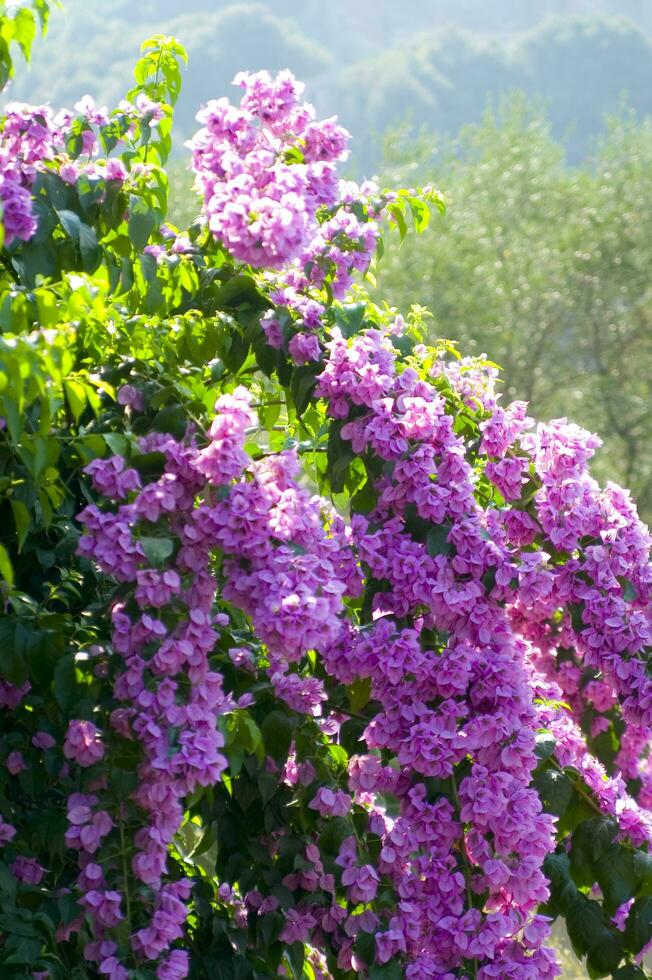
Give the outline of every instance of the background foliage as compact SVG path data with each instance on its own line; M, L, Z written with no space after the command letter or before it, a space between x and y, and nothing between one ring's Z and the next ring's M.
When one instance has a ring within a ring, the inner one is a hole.
M487 5L483 0L409 0L405 4L335 1L328 5L272 0L262 2L191 0L181 9L174 0L149 0L135 6L124 0L68 0L67 15L53 16L50 44L37 46L31 71L18 79L11 96L35 103L50 98L55 105L73 104L82 92L89 92L101 102L115 105L122 94L122 83L137 55L138 39L157 30L176 35L185 45L191 58L176 116L179 138L191 135L198 104L227 89L236 71L288 68L308 83L308 95L323 116L336 113L355 136L350 170L357 175L377 169L381 159L381 135L387 127L402 123L407 113L415 128L424 123L441 133L454 135L463 124L479 121L488 101L515 89L546 99L555 137L562 141L573 163L584 157L602 127L604 114L616 110L623 92L639 115L652 111L651 13L646 0L626 0L521 2L505 0Z

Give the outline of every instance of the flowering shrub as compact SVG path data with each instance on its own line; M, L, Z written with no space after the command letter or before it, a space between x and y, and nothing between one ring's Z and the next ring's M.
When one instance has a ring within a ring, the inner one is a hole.
M191 148L203 215L185 231L165 224L166 156L183 51L172 38L147 41L128 98L112 113L84 97L71 113L11 106L0 134L5 232L0 320L0 474L2 609L0 620L0 904L3 977L180 980L185 977L333 977L544 980L559 974L548 940L550 921L560 915L591 976L642 977L641 958L652 937L650 599L649 536L625 490L595 484L588 467L599 440L563 419L536 425L523 402L502 405L491 362L461 357L449 342L426 347L423 310L402 315L370 303L361 284L381 246L383 222L406 235L408 215L420 231L441 199L433 189L387 192L338 180L349 135L333 120L317 121L291 75L239 75L240 106L219 99L201 110Z

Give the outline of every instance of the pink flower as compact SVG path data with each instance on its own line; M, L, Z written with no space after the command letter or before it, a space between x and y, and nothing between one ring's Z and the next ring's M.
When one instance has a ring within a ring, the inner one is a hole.
M370 902L374 899L377 892L379 877L374 868L370 865L365 865L361 867L355 866L351 866L345 869L342 875L342 884L348 887L349 894L352 901L366 903Z
M187 952L183 950L173 950L165 960L160 963L157 969L157 980L184 980L188 976L189 968L189 957Z
M122 898L119 892L109 890L105 891L91 890L86 893L81 900L82 904L90 911L96 923L106 928L110 928L118 924L124 917L120 907Z
M126 384L119 388L116 397L118 404L131 408L135 411L139 412L144 410L144 399L142 393L136 387Z
M319 361L321 354L321 350L318 338L313 334L308 334L298 333L293 336L289 342L288 349L291 357L296 364L302 364L312 361Z
M310 803L309 807L318 811L322 817L329 816L345 816L349 813L352 803L352 798L347 794L338 790L332 790L327 787L320 787L315 796Z
M13 839L16 834L16 828L10 824L5 822L0 815L0 845L7 843Z
M74 720L69 722L63 750L66 757L83 767L89 767L100 761L104 757L105 748L101 740L101 734L94 724L88 721Z
M45 750L53 747L56 743L54 738L48 733L43 731L39 731L32 737L32 744L36 747Z
M7 758L5 762L6 767L12 775L17 775L18 773L27 769L27 765L22 755L19 751L13 751Z
M10 866L11 871L16 878L26 884L31 884L36 885L40 883L46 873L46 869L41 866L38 862L31 858L19 856L15 860Z

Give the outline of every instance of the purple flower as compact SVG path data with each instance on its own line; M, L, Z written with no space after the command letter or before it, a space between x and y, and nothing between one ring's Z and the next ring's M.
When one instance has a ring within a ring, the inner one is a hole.
M12 751L7 757L5 761L5 766L12 775L16 775L22 771L27 770L27 765L20 751Z
M73 720L69 722L63 748L64 754L67 758L83 767L89 767L100 761L104 757L105 748L101 738L101 734L94 724L88 721Z
M312 334L306 334L298 333L293 336L290 341L288 347L289 352L293 360L297 364L303 364L307 362L320 360L321 350L318 338Z
M32 738L32 744L36 747L45 750L53 747L56 743L54 738L49 733L42 731L38 731Z
M352 803L351 797L347 794L338 790L334 791L327 787L320 787L315 796L310 803L309 807L318 811L322 817L331 816L345 816L349 813Z
M15 877L20 881L26 884L39 885L47 871L36 860L26 857L18 856L10 866L10 869Z

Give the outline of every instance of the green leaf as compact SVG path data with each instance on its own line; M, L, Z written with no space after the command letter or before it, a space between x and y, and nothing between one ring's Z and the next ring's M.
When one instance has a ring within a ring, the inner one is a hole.
M166 405L159 410L154 418L153 427L155 431L172 434L177 440L181 440L185 434L188 427L188 419L182 406L177 404Z
M301 417L310 403L311 397L316 385L316 376L314 367L305 366L303 367L298 367L293 370L290 390L297 415Z
M615 821L605 818L592 818L581 823L574 829L570 851L571 871L574 879L578 886L583 887L592 885L597 879L596 865L600 858L609 850L617 829Z
M220 310L240 307L246 304L258 309L268 307L268 301L263 297L258 288L255 281L251 276L236 274L214 292L213 297L216 309Z
M22 7L17 10L14 16L14 38L19 45L25 59L29 60L32 47L36 32L36 25L34 15L29 9Z
M354 949L357 956L361 958L364 963L371 964L375 957L375 939L372 933L360 932L356 938L354 945Z
M263 804L266 805L272 798L279 789L279 782L277 777L273 773L261 772L258 776L257 782Z
M412 215L415 229L418 234L422 234L426 229L429 223L430 217L430 209L425 201L415 197L410 197L408 201Z
M139 540L147 559L152 566L157 567L163 566L174 550L174 539L166 537L141 537Z
M295 722L286 714L279 710L274 710L267 715L260 726L266 751L275 759L286 759L295 728Z
M633 869L637 879L637 890L643 895L652 895L652 855L643 851L637 850L633 856Z
M14 575L12 563L8 552L4 545L0 544L0 573L9 586L13 588L14 582Z
M75 243L79 242L82 221L78 214L71 210L67 209L55 209L56 213L65 232Z
M344 337L348 339L355 335L362 329L367 306L363 301L358 303L345 305L340 308L335 308L335 322L340 329Z
M15 943L7 944L7 948L11 948L11 955L5 957L2 962L6 965L34 965L39 957L42 945L42 938L34 939L20 937Z
M14 521L16 528L18 540L18 550L21 551L30 527L30 516L27 507L23 501L11 497L10 502L13 514Z
M74 654L67 654L59 660L55 669L54 676L54 694L59 707L66 714L78 698L79 692L76 677Z
M103 433L102 437L109 448L114 455L124 456L127 450L128 444L127 440L124 435L117 433Z
M442 524L434 527L427 533L426 540L426 545L428 553L431 557L438 555L442 555L450 554L452 550L452 544L448 541L448 536L451 529L449 525Z
M377 965L372 965L369 974L369 980L402 980L403 975L403 971L400 965L394 961L381 966Z
M632 953L636 954L652 939L652 898L644 897L636 900L630 910L625 926L624 937L626 949Z
M538 732L535 738L535 752L538 758L542 760L545 760L551 757L554 752L556 744L556 741L551 732Z
M64 388L68 404L77 423L86 408L87 402L87 396L85 386L77 381L69 379L64 382Z
M147 453L134 455L131 459L131 464L142 476L157 477L163 473L165 466L166 458L163 453L154 451Z
M616 970L612 975L612 980L646 980L646 975L639 967L632 965L627 965Z
M352 712L359 712L366 706L370 698L371 686L371 682L370 678L363 678L355 681L347 687L347 695Z
M337 855L342 844L345 839L354 833L353 827L349 820L343 817L338 817L327 820L325 825L320 834L319 840L320 848L325 854L332 856Z
M21 686L27 679L27 665L18 648L16 637L17 623L6 615L0 618L0 675L13 684Z
M401 205L397 203L394 203L389 205L387 209L389 213L394 220L399 231L401 241L402 243L407 234L407 226Z
M376 505L378 496L373 481L368 479L365 483L352 497L350 503L350 508L352 512L366 514L371 512Z
M540 797L544 810L557 816L563 815L571 800L573 788L572 783L568 776L554 769L547 768L534 774L533 780L534 785Z
M601 977L609 976L619 965L623 957L623 944L622 937L612 929L604 928L597 933L588 952L588 964L593 970L596 976Z
M330 423L327 451L327 472L333 493L339 493L343 490L350 465L354 458L350 443L344 441L341 436L341 429L344 423L340 421Z
M569 936L575 947L584 952L588 951L605 928L602 910L597 902L588 899L583 895L579 894L571 904L566 915L566 923Z
M622 589L622 599L626 602L633 602L638 598L638 594L633 584L630 579L620 575L618 579Z
M634 865L634 856L628 849L619 845L612 845L595 863L596 879L603 893L603 905L607 915L613 915L618 908L634 896L638 880Z
M128 227L129 237L136 251L141 252L147 244L152 233L157 223L156 213L144 199L132 194L129 199L129 212Z
M39 938L40 933L30 922L22 920L15 915L7 914L0 914L0 930L13 936L19 936L27 938Z
M79 229L79 245L83 270L90 274L94 273L99 266L102 256L102 250L98 243L96 234L93 228L82 222Z

